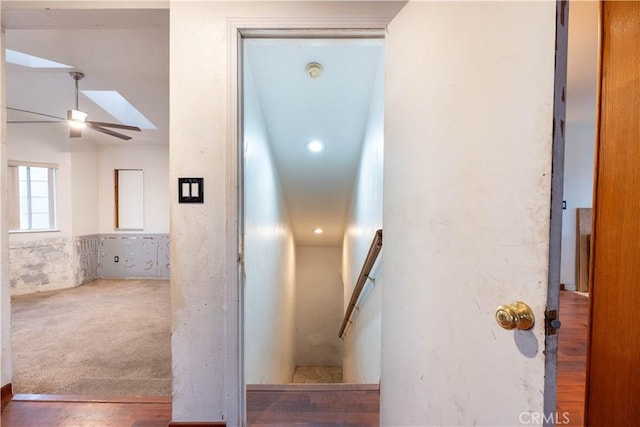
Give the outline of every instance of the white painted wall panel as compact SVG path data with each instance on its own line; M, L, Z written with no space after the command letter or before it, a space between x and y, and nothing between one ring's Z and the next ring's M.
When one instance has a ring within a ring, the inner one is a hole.
M79 254L75 254L75 231L91 235L98 234L99 226L106 233L113 233L114 197L114 181L113 170L117 168L143 168L145 172L145 231L155 230L159 233L168 233L169 195L168 171L169 165L167 146L138 145L121 145L97 146L90 140L77 141L66 138L62 140L52 140L49 133L42 131L42 127L26 127L14 124L8 131L8 151L10 160L34 162L53 163L58 165L57 184L58 232L48 233L16 233L10 235L10 281L13 295L70 287L78 284L77 275Z
M205 204L198 206L179 205L171 199L171 243L172 265L171 275L174 321L172 340L173 356L173 420L178 421L221 420L226 414L226 397L224 391L225 354L232 350L225 347L225 312L233 309L226 306L225 282L230 259L235 259L236 253L226 253L229 245L227 230L233 230L233 224L228 224L227 212L234 206L233 192L237 184L230 161L234 148L228 144L228 118L231 113L228 109L228 87L230 83L228 56L230 47L228 38L229 18L292 17L314 17L333 16L342 19L349 16L392 17L401 6L391 2L373 2L365 5L354 2L172 2L170 11L171 55L171 102L170 183L173 194L176 190L178 176L201 176L205 178ZM194 252L193 247L208 249Z
M144 174L144 225L142 230L135 232L146 233L169 233L169 208L170 198L177 198L177 190L173 195L169 195L169 150L167 146L145 145L101 145L99 149L99 217L100 233L106 234L115 232L114 211L115 196L114 191L114 169L142 169ZM124 230L128 233L133 230Z
M92 142L84 140L72 140L70 144L71 165L72 219L72 231L74 236L89 235L95 234L99 232L99 198L98 191L99 187L98 178L99 163L98 150L97 146Z
M11 294L20 294L71 287L75 285L75 265L72 223L73 206L72 201L72 169L69 138L55 140L41 127L31 127L19 125L11 125L7 131L8 160L41 163L54 164L58 167L56 179L57 199L57 224L59 231L49 232L17 233L9 233L9 265Z
M0 387L11 382L12 374L11 329L11 315L9 278L8 255L9 242L8 233L7 188L7 149L6 124L6 109L0 109ZM5 35L4 30L0 28L0 105L6 105L5 66L4 58L5 54ZM2 16L2 12L0 7L0 21Z
M245 262L245 378L246 384L281 384L290 382L295 368L295 314L296 288L295 284L296 256L292 230L278 175L269 143L269 137L265 124L259 98L255 88L251 69L247 64L244 77L244 97L245 101L244 120L244 156Z
M296 273L295 326L296 330L295 341L295 356L296 366L342 366L343 343L338 334L343 315L341 266L342 252L341 247L311 247L297 246L296 251Z
M593 122L581 123L567 123L565 134L565 164L564 197L567 203L567 209L563 211L562 249L561 266L561 283L564 283L567 289L576 290L576 208L592 208L593 192L595 132L595 117Z
M378 72L372 93L370 110L363 145L359 168L352 193L343 243L343 279L344 283L343 314L346 309L376 231L382 228L383 192L384 130L384 56L380 55ZM378 383L380 378L381 330L381 299L383 252L380 253L379 259L369 276L376 280L375 285L368 281L353 318L353 323L347 330L344 341L343 377L345 382L358 383Z
M387 426L464 425L521 425L521 412L542 412L544 380L544 310L547 298L556 2L409 2L388 27L385 98L384 263L382 294L382 339L381 424ZM538 321L532 331L505 331L494 320L495 307L521 299L531 306Z
M18 295L73 287L76 283L73 253L74 249L72 240L65 237L52 237L56 234L48 233L44 233L37 239L31 239L11 243L9 250L9 262L11 294Z
M569 33L567 61L567 87L565 141L564 187L563 192L567 207L563 212L562 238L561 276L560 281L566 285L567 289L576 289L575 267L576 263L576 208L592 208L594 161L597 75L599 7L598 2L573 2L569 9Z

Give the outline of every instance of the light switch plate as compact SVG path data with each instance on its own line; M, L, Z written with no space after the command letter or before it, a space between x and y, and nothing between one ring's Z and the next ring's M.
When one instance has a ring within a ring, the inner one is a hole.
M178 189L179 203L203 203L204 199L203 178L178 178Z

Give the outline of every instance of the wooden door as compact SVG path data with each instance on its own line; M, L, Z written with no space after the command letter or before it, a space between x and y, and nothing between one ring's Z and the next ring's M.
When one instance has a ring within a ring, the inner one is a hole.
M602 72L600 103L599 141L597 145L596 175L594 209L593 256L591 294L591 322L585 421L586 425L603 426L625 426L640 425L640 329L638 325L640 304L640 191L640 2L604 2L602 12Z

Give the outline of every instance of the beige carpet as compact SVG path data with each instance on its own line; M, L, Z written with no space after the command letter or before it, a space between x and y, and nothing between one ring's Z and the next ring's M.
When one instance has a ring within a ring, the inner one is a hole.
M171 392L170 303L169 282L165 280L100 280L76 288L12 297L13 393L57 394L103 396L169 396Z
M291 382L294 383L342 383L342 367L324 366L296 366Z

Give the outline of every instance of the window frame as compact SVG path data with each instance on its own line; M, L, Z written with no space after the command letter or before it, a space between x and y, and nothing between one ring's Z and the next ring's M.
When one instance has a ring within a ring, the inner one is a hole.
M10 173L12 167L43 168L47 168L48 201L49 227L45 228L33 228L33 212L31 206L31 197L29 192L29 228L25 229L11 227L17 224L20 228L20 182L19 178L13 179L9 177L9 185L16 187L8 190L13 191L17 199L17 204L15 200L11 201L9 209L14 210L10 215L9 233L13 234L26 233L35 233L58 232L60 231L58 224L58 190L57 185L59 168L59 164L23 161L17 161L10 160L7 165ZM31 172L28 168L28 175L30 178ZM18 222L12 223L11 219ZM29 191L32 189L29 184ZM17 205L14 208L13 204Z

